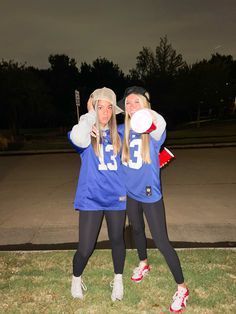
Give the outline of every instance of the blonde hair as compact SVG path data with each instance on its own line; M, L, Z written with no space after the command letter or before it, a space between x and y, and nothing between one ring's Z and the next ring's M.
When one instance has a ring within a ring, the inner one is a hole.
M122 152L122 162L124 162L128 163L130 159L129 139L130 129L130 117L127 112L126 110L125 113L125 128L123 145ZM150 152L150 144L149 146L150 135L148 134L142 134L141 137L141 155L143 162L149 164L151 163ZM143 108L146 108L151 109L151 107L150 102L146 99L148 98L149 100L149 94L145 93L146 98L142 94L137 94L137 96ZM126 101L125 99L125 103L126 105Z
M119 152L121 148L121 142L120 137L117 130L116 114L115 109L115 107L112 103L112 114L111 118L108 123L108 125L110 132L110 137L113 148L114 155L117 155ZM103 141L102 131L98 118L98 114L97 110L98 101L96 101L94 105L96 113L96 126L99 132L99 136L98 136L95 138L91 136L91 142L96 155L99 157L100 157L100 145Z

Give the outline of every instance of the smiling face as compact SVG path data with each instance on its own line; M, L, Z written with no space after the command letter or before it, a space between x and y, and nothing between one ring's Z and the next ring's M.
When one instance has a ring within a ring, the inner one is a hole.
M108 123L110 120L112 116L113 111L111 103L105 100L99 100L97 105L98 119L99 123L101 127L105 127Z
M131 94L126 97L125 105L126 103L125 109L126 107L126 111L130 117L137 111L143 108L144 108L143 104L142 104L138 95L136 94Z

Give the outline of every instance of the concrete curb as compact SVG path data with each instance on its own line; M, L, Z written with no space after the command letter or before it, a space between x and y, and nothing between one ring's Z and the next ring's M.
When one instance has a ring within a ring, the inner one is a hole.
M78 242L71 242L69 243L43 244L38 244L26 243L11 245L0 245L0 252L19 251L48 251L67 250L65 251L72 250L76 250L78 246ZM230 241L224 242L192 242L170 241L172 246L176 249L216 249L236 249L236 242L228 242ZM101 250L106 249L111 249L110 241L102 241L97 243L95 249ZM148 250L155 249L156 251L156 247L152 239L147 238L147 246ZM136 250L136 248L126 243L126 250Z

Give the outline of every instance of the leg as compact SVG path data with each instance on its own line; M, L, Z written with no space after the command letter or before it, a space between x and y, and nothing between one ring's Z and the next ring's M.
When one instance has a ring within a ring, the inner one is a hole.
M87 289L82 280L81 275L86 265L89 258L93 251L100 228L103 216L103 211L80 211L79 220L79 243L78 248L74 256L73 261L73 273L71 287L71 295L75 298L83 299L83 290L87 290Z
M145 232L145 225L144 221L142 204L139 202L128 197L127 200L127 211L129 220L131 224L135 243L137 249L140 262L138 267L134 268L133 273L131 280L137 283L141 281L144 277L144 276L148 274L150 270L150 266L148 265L147 256L147 244Z
M103 216L103 211L80 211L79 216L79 241L78 248L74 256L73 261L73 275L76 277L80 277L94 249L99 232Z
M143 212L140 202L137 201L127 196L127 210L128 218L131 224L135 243L140 261L144 261L147 260L147 246L145 232L145 225L144 221Z
M109 239L111 242L112 250L112 254L114 269L114 273L117 274L121 274L123 273L125 258L125 252L124 233L125 211L123 210L116 211L112 210L114 211L104 211L108 229L108 233Z
M165 212L163 201L162 198L160 201L153 203L143 203L143 207L145 215L147 219L152 236L156 246L160 251L163 255L172 273L177 284L182 284L183 286L184 280L183 275L179 259L175 251L169 242L166 225Z
M115 274L114 279L112 283L112 292L111 297L112 301L121 300L123 299L124 290L123 285L123 281L122 276L124 267L125 257L124 229L125 215L125 211L124 210L120 211L104 211L107 223L109 239L110 239L112 248L112 256L114 268L114 272Z

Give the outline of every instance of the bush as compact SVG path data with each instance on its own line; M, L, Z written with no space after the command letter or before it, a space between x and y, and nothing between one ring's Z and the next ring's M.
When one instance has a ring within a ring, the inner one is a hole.
M0 135L0 149L1 151L9 149L8 148L9 142L9 138L6 137L2 135Z

